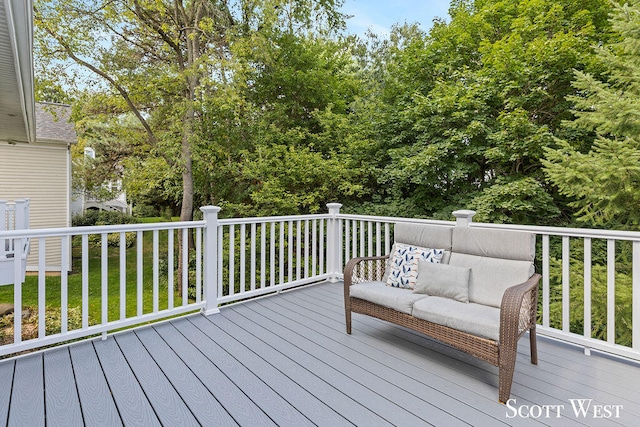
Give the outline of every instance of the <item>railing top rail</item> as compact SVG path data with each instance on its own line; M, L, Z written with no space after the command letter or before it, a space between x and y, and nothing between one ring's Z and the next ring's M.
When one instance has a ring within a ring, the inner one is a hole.
M244 218L232 218L220 219L218 222L219 225L235 225L259 223L279 222L296 221L319 219L330 219L334 217L329 214L311 214L307 215L301 215L279 216Z
M476 223L471 223L471 227L498 229L505 229L531 232L542 235L549 235L588 238L640 241L640 232L615 230L590 229L584 228L567 228L559 227L537 226L522 225L502 224Z
M190 228L204 228L206 222L202 221L184 221L180 222L143 223L114 225L72 227L17 230L0 231L0 238L36 238L66 235L80 235L142 231L177 229Z
M31 200L29 199L17 199L12 201L4 200L0 200L0 205L4 205L8 208L15 209L16 206L20 204L24 204L29 202Z
M0 238L22 238L109 233L158 230L189 228L202 228L206 225L204 221L185 221L179 222L144 223L115 225L39 229L5 230L0 231ZM640 232L630 231L556 227L523 225L482 223L473 222L468 226L481 228L506 229L560 236L640 241ZM311 214L307 215L276 216L248 218L228 218L219 220L218 225L235 225L261 223L297 221L334 218L329 214ZM456 222L440 220L347 214L339 214L334 217L339 219L397 223L402 222L413 222L445 226L455 226Z
M408 218L391 217L381 216L360 215L354 214L339 214L335 217L339 219L360 220L366 220L376 222L389 222L393 223L404 222L422 223L427 224L447 226L455 226L455 221L435 220L430 219Z
M640 241L640 232L633 231L611 230L580 228L571 228L544 226L521 225L472 222L469 227L500 229L505 229L517 231L530 232L537 234L586 238L593 238L623 240ZM455 226L455 222L449 221L388 217L361 215L354 215L340 214L336 217L340 219L363 220L378 222L412 222L439 225Z

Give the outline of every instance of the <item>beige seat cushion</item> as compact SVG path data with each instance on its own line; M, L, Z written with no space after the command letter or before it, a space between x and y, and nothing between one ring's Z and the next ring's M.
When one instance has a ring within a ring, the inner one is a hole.
M350 286L350 296L361 299L390 308L403 313L411 314L413 305L417 301L428 296L421 294L414 294L411 289L405 289L387 286L385 282L367 282Z
M499 340L500 318L500 310L497 308L479 304L471 303L463 303L452 299L432 296L416 301L413 305L412 316L471 334L497 341Z

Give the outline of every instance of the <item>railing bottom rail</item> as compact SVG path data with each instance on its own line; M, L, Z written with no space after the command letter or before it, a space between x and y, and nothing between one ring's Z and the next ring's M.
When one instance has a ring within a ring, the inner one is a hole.
M640 362L640 352L626 346L615 344L611 344L605 341L595 339L587 338L581 335L574 333L561 331L557 329L537 325L536 329L539 335L555 339L569 344L578 346L583 348L585 354L589 355L591 350L597 350L615 356L633 360Z
M43 338L38 338L22 341L18 344L8 344L0 347L0 356L4 356L12 354L44 347L69 341L86 338L92 336L124 328L141 325L150 322L170 317L182 315L191 312L196 312L204 308L204 302L197 304L192 304L187 306L155 312L120 321L116 321L105 324L94 325L87 328L79 329L70 331L64 334L61 333L49 335Z
M285 283L251 291L229 295L218 298L218 303L221 304L239 301L285 290L304 285L313 284L332 279L334 277L328 273L323 275L317 276Z

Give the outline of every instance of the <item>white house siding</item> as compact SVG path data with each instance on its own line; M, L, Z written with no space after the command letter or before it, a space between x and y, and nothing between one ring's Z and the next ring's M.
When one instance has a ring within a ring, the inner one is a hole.
M47 228L66 227L70 226L69 202L70 198L70 157L68 153L68 145L60 143L10 144L0 140L0 163L2 170L0 182L0 199L7 200L30 198L30 228ZM46 239L46 265L47 271L61 271L61 244L60 239ZM38 266L38 243L32 242L30 255L27 262L27 270L36 270Z

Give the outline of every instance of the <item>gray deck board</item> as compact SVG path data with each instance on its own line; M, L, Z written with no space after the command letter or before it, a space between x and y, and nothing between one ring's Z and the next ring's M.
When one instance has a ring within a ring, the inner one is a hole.
M404 328L365 316L353 315L353 334L345 334L342 283L324 283L221 308L221 313L206 317L197 314L114 334L106 340L85 341L0 362L0 425L175 425L266 426L270 425L369 426L399 425L418 426L615 426L640 426L640 364L616 359L596 352L586 357L580 348L541 337L538 341L539 365L530 364L528 338L520 339L512 392L513 405L564 405L561 417L508 418L508 407L497 402L498 368ZM591 411L586 417L574 415L569 400L583 398L592 404L623 405L619 419L595 418Z
M161 425L152 407L121 352L113 336L103 340L94 341L94 345L97 355L119 411L122 420L125 425L143 425L148 426Z
M84 342L69 347L76 384L85 424L89 426L122 425L122 422L96 354L92 342Z
M327 352L321 350L313 354L307 349L298 347L286 338L260 325L264 323L264 319L257 319L251 315L250 310L243 310L247 307L235 307L230 311L234 311L236 315L228 312L224 314L233 322L238 324L295 361L306 366L313 372L326 378L332 385L370 409L380 416L393 424L414 425L424 425L425 421L404 409L401 401L392 401L386 396L381 395L370 389L365 385L361 383L359 378L347 375L342 371L324 360ZM244 317L243 313L249 317Z
M83 421L77 389L73 374L73 369L71 364L71 360L68 348L60 348L44 353L44 376L46 395L46 412L47 424L51 426L79 426L83 425Z
M558 347L562 345L556 342L550 344L542 340L538 345L539 356L544 362L545 366L550 366L557 378L575 382L585 388L597 386L598 390L607 392L615 396L636 402L640 402L640 389L637 384L640 367L623 363L618 360L611 360L601 357L585 357L582 349L566 346L559 352ZM529 350L529 344L526 340L521 342L519 350L525 352ZM586 370L591 375L583 375ZM615 368L623 368L622 371Z
M13 383L13 378L15 363L12 359L4 362L0 363L0 384L3 384L0 387L0 424L6 424L8 420L9 408Z
M161 423L165 425L199 426L195 417L172 385L147 351L135 334L122 334L115 337L117 343L138 381Z
M223 330L218 328L202 316L190 318L189 320L211 338L215 339L228 353L253 372L264 382L268 384L289 403L316 425L324 423L334 426L346 426L351 424L329 407L300 385L267 362L261 355L255 353L249 348L244 346Z
M237 424L229 414L197 377L153 328L146 328L136 331L136 335L144 345L150 354L194 415L200 424L205 424L213 422L218 426L232 426Z
M324 351L323 360L335 367L340 367L346 375L355 378L370 389L395 401L403 401L409 411L426 422L456 426L462 426L474 421L483 425L496 424L496 420L492 419L481 413L467 414L466 422L459 417L462 413L455 414L456 410L451 405L451 400L438 391L402 373L402 368L397 366L397 360L381 362L347 346L343 346L332 337L327 337L321 333L313 334L313 342L307 338L314 330L312 323L303 316L293 316L284 307L278 311L276 304L266 300L262 300L252 308L252 313L272 321L282 327L291 342L312 352ZM421 394L428 397L426 401L419 398L416 394ZM452 412L444 410L448 405Z
M267 426L276 424L263 412L259 409L249 397L221 371L183 335L171 323L153 327L171 347L182 360L208 389L239 425L251 425L251 423Z
M259 377L231 356L217 343L208 337L188 320L175 322L176 328L188 339L223 372L251 398L253 402L261 408L277 425L285 426L309 426L314 425L294 407L290 405L270 387L259 379Z
M43 361L42 354L35 354L16 360L12 395L11 402L11 410L9 416L8 425L23 425L28 426L43 425L45 419L43 373ZM33 372L41 374L34 377Z
M225 315L208 317L207 320L225 331L233 331L233 336L239 340L282 372L295 379L297 383L309 390L319 399L324 402L348 421L356 425L365 425L369 424L379 426L385 425L385 421L369 409L360 404L348 395L335 388L321 375L316 375L307 369L307 364L298 363L288 357L284 357L279 351L229 320Z

